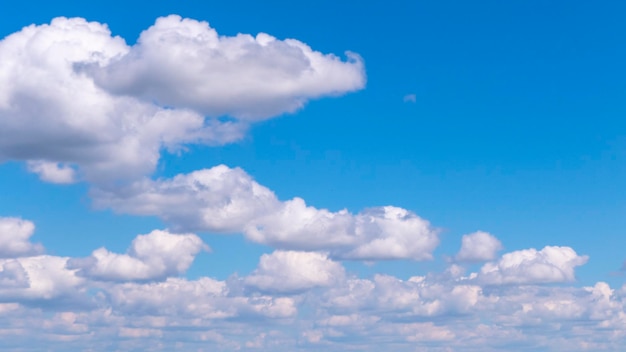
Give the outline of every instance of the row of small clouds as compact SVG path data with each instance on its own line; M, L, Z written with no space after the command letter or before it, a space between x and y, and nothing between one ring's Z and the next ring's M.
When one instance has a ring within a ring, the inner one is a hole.
M181 278L198 254L211 250L199 237L191 233L178 234L160 230L135 237L126 253L113 253L104 248L95 249L88 258L74 258L45 255L42 245L29 242L35 228L32 222L16 218L0 218L0 298L1 322L11 318L11 326L20 325L38 317L41 306L55 315L48 325L34 325L23 333L45 332L40 339L52 338L56 334L71 334L73 343L85 347L104 343L93 331L115 335L140 343L150 343L151 337L171 338L178 329L193 329L191 335L179 331L177 342L199 340L225 349L249 346L255 341L264 349L271 350L271 342L258 336L272 332L287 345L316 345L331 350L339 350L352 340L372 341L384 336L401 345L445 346L454 345L461 351L464 347L455 343L460 337L475 342L474 348L497 348L497 344L531 340L541 346L554 346L544 339L551 330L551 324L559 324L570 339L570 350L581 349L573 343L619 343L621 334L606 335L607 328L624 333L623 326L625 290L616 291L601 281L592 287L542 285L573 282L575 268L585 263L588 258L567 247L548 246L540 250L525 249L494 256L483 252L471 253L475 241L498 240L482 231L464 236L456 259L470 255L472 262L484 262L478 271L468 273L463 261L452 262L445 272L416 276L403 280L394 276L377 274L370 278L359 278L323 252L279 250L261 256L257 268L245 276L234 275L223 281L204 276L194 280ZM296 340L283 329L289 320L300 338ZM264 319L273 329L254 329L256 319ZM476 320L480 320L479 329L492 340L473 335ZM523 330L530 324L547 330L540 329ZM588 340L591 333L601 334L595 339ZM416 323L425 319L438 323ZM25 339L18 334L11 339ZM213 331L209 338L205 331Z
M210 252L210 247L199 237L193 233L178 234L163 230L156 230L144 235L138 235L132 242L126 254L114 253L99 247L88 258L74 258L56 257L43 254L43 246L30 241L35 226L32 222L17 218L0 218L0 251L4 268L2 272L5 280L11 277L31 280L35 277L55 278L55 275L45 275L46 266L27 265L19 267L24 263L34 260L66 261L66 266L52 265L53 270L61 269L66 275L97 281L161 281L167 278L183 275L200 252ZM586 263L588 257L579 255L570 247L547 246L541 250L529 249L510 252L497 258L485 255L481 261L486 262L479 271L458 280L479 284L495 285L504 284L528 284L570 282L575 280L574 269ZM277 250L261 257L257 270L244 281L266 291L289 291L329 285L336 280L343 281L346 277L345 270L341 264L331 258L327 252ZM465 236L457 258L473 250L467 246L468 238L484 238L484 231ZM38 285L34 281L16 282L16 286L31 288ZM473 261L478 261L477 256L472 256ZM451 267L458 267L461 261Z

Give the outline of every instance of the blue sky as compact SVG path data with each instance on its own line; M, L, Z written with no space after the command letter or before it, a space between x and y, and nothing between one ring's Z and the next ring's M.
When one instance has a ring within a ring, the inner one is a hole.
M618 350L624 342L624 225L626 80L623 17L626 6L620 2L544 1L487 1L476 4L460 1L398 1L391 4L319 1L309 5L282 1L183 2L62 2L23 2L14 4L0 13L0 234L0 324L2 350L172 350L338 350L547 350Z

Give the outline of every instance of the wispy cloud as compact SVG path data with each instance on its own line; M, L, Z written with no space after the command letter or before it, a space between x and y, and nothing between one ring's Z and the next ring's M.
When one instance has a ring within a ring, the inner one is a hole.
M408 94L403 97L403 101L406 103L416 103L417 99L417 98L416 94Z

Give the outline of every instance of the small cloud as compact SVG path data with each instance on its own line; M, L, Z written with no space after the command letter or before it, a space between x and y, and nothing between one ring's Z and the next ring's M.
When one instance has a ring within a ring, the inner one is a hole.
M128 281L159 280L172 276L183 274L190 266L200 251L210 251L209 247L195 234L173 234L166 231L155 230L148 234L137 236L126 254L119 254L110 252L105 248L96 249L89 258L73 258L68 263L68 269L78 269L77 275L101 281Z
M493 260L496 256L496 253L503 248L501 242L494 236L488 233L482 231L478 231L473 233L462 236L462 246L459 252L455 257L456 261L467 262L477 262Z
M44 181L59 184L70 184L76 182L75 170L69 166L53 162L49 162L41 160L36 161L28 161L27 165L29 171L37 174Z
M416 103L416 95L414 94L408 94L404 96L403 101L406 103Z

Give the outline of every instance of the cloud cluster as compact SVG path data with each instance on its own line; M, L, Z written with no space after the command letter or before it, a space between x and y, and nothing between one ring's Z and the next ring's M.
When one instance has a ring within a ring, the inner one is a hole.
M334 212L309 206L299 197L284 202L279 200L272 191L254 181L251 176L240 169L222 165L211 168L179 175L171 179L154 180L144 179L124 188L94 189L91 196L98 207L109 207L118 212L139 215L149 215L158 216L176 229L184 230L232 233L240 232L254 242L267 244L280 249L329 252L333 258L361 260L402 259L425 260L431 259L433 251L439 243L438 232L425 220L405 209L389 206L367 209L357 214L352 214L345 210Z
M245 132L247 122L297 110L308 100L327 95L338 95L363 88L365 81L362 61L354 54L349 54L349 62L315 51L297 40L279 40L266 34L221 37L205 22L171 16L162 18L142 33L137 44L129 47L122 38L112 36L106 25L77 18L56 18L50 24L29 26L0 40L0 122L0 160L28 160L28 168L47 182L70 183L82 179L101 184L117 180L132 180L152 173L163 149L177 150L189 143L222 144L240 139ZM224 116L235 117L235 121L219 120Z
M282 347L339 351L349 347L367 349L386 347L401 351L425 350L492 351L498 350L557 349L577 350L618 349L626 340L626 288L616 289L603 282L587 287L542 285L571 280L574 268L587 260L567 247L547 247L540 251L530 249L506 253L483 266L479 272L466 275L456 263L443 273L433 273L404 280L390 275L378 274L370 278L358 277L324 254L312 252L280 251L262 255L257 268L248 275L231 277L222 281L205 276L192 280L177 276L186 270L196 254L207 246L194 234L174 234L167 231L154 231L134 238L126 254L114 254L102 249L96 250L89 260L37 254L0 259L0 333L7 348L34 348L44 343L51 348L82 349L166 349L220 350L251 349L269 351ZM22 244L23 239L16 237L9 241Z

